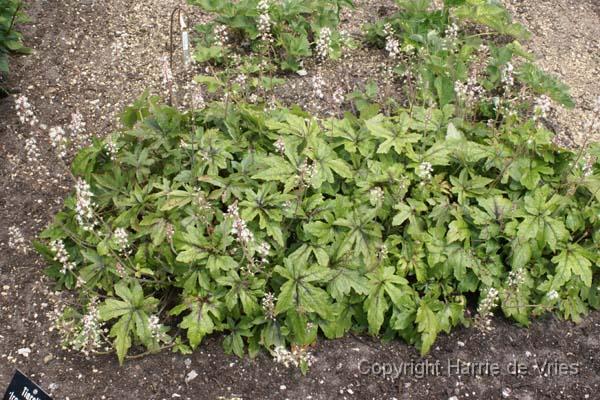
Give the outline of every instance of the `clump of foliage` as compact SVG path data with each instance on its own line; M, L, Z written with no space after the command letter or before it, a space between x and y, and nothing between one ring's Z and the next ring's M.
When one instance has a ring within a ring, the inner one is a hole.
M512 56L527 56L516 41L503 46L451 28L448 11L428 11L428 1L406 2L403 16L383 23L381 36L374 25L371 38L399 58L398 75L408 65L407 104L374 104L371 95L354 97L357 111L338 118L318 119L294 107L271 109L227 98L184 113L162 104L155 98L145 96L123 113L124 130L79 152L72 165L76 189L36 247L51 262L48 272L62 288L76 289L84 308L64 314L76 349L98 351L106 339L102 326L110 327L109 336L121 362L133 345L155 351L166 346L185 353L198 346L206 335L223 331L225 350L240 355L267 348L277 357L305 368L311 358L299 356L319 335L337 339L352 329L390 338L400 337L427 353L438 335L460 324L487 327L487 321L498 305L505 315L526 326L530 318L552 310L576 321L591 307L599 309L598 272L600 233L600 145L589 145L575 152L553 144L553 134L542 124L551 97L568 104L568 93L558 82L545 80L534 66L523 66L513 77ZM223 80L202 78L201 83L229 92ZM476 301L478 314L473 319L468 310ZM483 1L446 2L475 6ZM407 30L407 20L422 32ZM281 351L291 344L294 352Z
M485 0L445 0L443 9L431 10L431 0L397 0L400 12L366 27L366 42L384 48L391 57L399 60L395 70L397 78L405 80L406 97L420 103L436 102L441 106L451 103L456 103L471 109L473 114L465 117L488 118L495 114L494 109L504 108L519 111L519 107L527 107L535 96L547 95L557 102L569 107L575 106L566 86L531 63L533 57L524 50L518 41L528 38L529 34L522 25L512 23L508 12L498 3ZM519 67L512 67L514 57L524 58ZM466 90L457 90L457 83ZM486 97L480 96L485 91ZM466 95L459 99L461 93Z
M194 79L195 83L199 85L196 93L206 93L213 98L219 98L226 95L233 102L238 102L244 100L253 103L263 103L272 102L273 98L273 92L275 88L286 80L273 76L276 71L275 67L271 65L265 65L259 57L255 56L247 56L245 57L230 57L226 58L218 71L213 71L213 74L197 75Z
M225 349L241 355L246 345L252 355L262 346L270 348L287 344L307 345L315 341L320 330L328 339L342 336L351 329L405 338L426 353L439 333L466 322L467 297L498 290L503 313L526 325L530 316L554 309L575 320L591 306L600 306L595 273L598 262L599 193L600 183L596 163L588 173L579 154L553 146L550 132L534 123L512 121L494 129L456 117L456 107L403 109L390 118L374 112L320 121L297 110L279 109L268 113L249 105L230 106L227 112L219 102L193 114L184 114L151 100L139 103L126 113L127 129L111 142L118 150L111 159L103 141L83 150L73 162L73 173L89 183L91 192L86 203L80 190L67 199L54 224L41 235L52 243L64 243L66 258L42 244L37 247L52 262L48 272L65 288L76 289L88 299L101 299L99 318L112 325L111 336L121 361L132 344L159 347L149 321L154 315L176 335L185 334L189 346L195 348L208 333L226 332ZM178 337L177 349L188 349ZM275 295L270 306L262 299ZM173 341L166 333L159 337Z
M233 52L230 42L235 43L237 48L243 48L252 53L267 56L283 70L297 71L302 69L302 60L313 55L323 58L339 58L343 39L337 30L340 20L340 10L345 6L352 6L352 0L325 1L321 0L297 1L243 0L235 2L219 0L189 0L192 4L200 6L203 10L217 14L212 22L196 26L200 37L195 53L195 59L199 62L213 61L218 63Z
M18 0L0 0L0 74L5 74L9 72L8 55L11 53L26 53L30 50L23 45L21 33L15 30L15 24L24 20L24 16L21 10L22 2Z

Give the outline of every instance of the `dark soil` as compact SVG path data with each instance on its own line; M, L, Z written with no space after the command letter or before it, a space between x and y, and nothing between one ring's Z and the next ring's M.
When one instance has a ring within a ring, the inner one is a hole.
M7 385L15 369L20 369L52 394L55 399L233 399L502 399L600 399L600 313L592 313L578 325L549 316L534 322L529 329L520 328L500 317L493 321L494 330L485 335L473 329L459 329L447 336L441 336L428 356L422 359L413 347L399 341L383 343L377 338L351 336L335 341L321 340L312 351L317 360L307 375L275 363L265 353L253 360L224 354L219 335L208 338L194 354L187 356L167 352L129 360L120 368L114 355L88 357L61 349L59 336L52 330L51 310L58 297L43 274L44 264L33 251L21 254L8 247L8 227L17 225L27 239L32 239L60 207L70 185L63 166L56 162L46 138L19 125L14 109L13 97L0 99L0 341L0 395ZM29 45L35 49L34 55L13 60L13 72L7 85L15 91L27 94L41 122L50 126L65 125L72 112L79 111L85 116L88 130L101 136L117 127L115 112L138 96L146 86L160 91L160 65L157 54L164 50L165 38L164 22L176 0L113 1L75 0L36 0L30 2L31 25L23 27ZM340 81L345 85L355 84L381 64L381 53L356 54L337 65L323 68L324 79L333 90ZM40 173L25 161L24 139L30 135L38 135L39 163L47 166L48 174ZM381 2L359 1L358 22L368 21L377 16ZM126 44L126 54L117 59L110 47L121 38ZM308 77L289 93L289 100L301 100ZM397 373L392 366L404 372L394 378L384 376L381 370ZM456 371L458 361L471 364L471 369ZM185 377L194 370L199 376L187 383ZM32 351L27 357L16 352L28 347ZM486 367L498 373L485 374Z

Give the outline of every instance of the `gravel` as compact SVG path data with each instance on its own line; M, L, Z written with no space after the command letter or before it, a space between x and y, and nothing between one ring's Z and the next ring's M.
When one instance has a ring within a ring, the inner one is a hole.
M566 137L574 144L583 144L589 131L584 128L585 123L591 119L595 101L600 97L600 15L600 2L596 0L504 0L505 4L517 21L525 25L534 35L525 46L537 56L537 64L545 71L556 75L570 87L576 103L575 110L557 109L553 120L558 127L558 132ZM595 136L592 140L599 141L600 137Z

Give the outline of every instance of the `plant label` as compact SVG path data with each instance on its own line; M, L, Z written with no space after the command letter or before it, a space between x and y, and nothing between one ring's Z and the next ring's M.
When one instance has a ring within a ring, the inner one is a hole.
M2 400L52 400L52 398L41 389L38 385L33 382L17 369Z

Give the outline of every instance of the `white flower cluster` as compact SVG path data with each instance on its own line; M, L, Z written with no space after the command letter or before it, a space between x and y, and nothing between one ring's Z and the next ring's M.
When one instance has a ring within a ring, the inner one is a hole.
M166 226L165 231L166 237L169 243L173 243L172 242L175 232L175 230L174 226L170 223L169 222Z
M445 31L445 36L448 40L453 41L457 39L458 37L459 28L457 24L455 23L451 23L453 24L448 25Z
M477 327L482 330L491 330L491 319L493 315L493 311L496 307L498 302L499 296L498 290L492 287L493 288L489 288L485 297L480 303L477 310L478 314L476 322Z
M94 220L94 210L95 205L92 200L93 194L91 191L90 185L82 179L78 178L76 185L76 218L79 225L81 226L83 230L90 231L93 229L96 224Z
M285 148L285 143L282 137L279 137L275 143L274 142L274 146L279 153L283 154L285 152L286 146Z
M21 94L15 101L15 108L17 115L19 119L22 124L28 124L32 126L36 125L39 122L33 111L33 109L27 97Z
M55 254L54 259L63 265L60 271L62 274L66 274L68 270L71 271L75 268L76 264L70 260L69 254L66 250L63 240L53 240L50 244L51 251Z
M379 204L384 200L385 194L383 190L379 187L376 187L371 189L369 193L370 201L373 204Z
M258 30L260 34L261 39L265 42L271 43L274 41L273 37L271 33L271 26L272 22L271 18L269 14L269 0L260 0L257 6L257 9L259 13L258 20Z
M288 200L284 202L281 207L282 211L286 213L291 212L293 212L293 203L289 200Z
M548 300L553 301L558 300L560 297L559 293L555 290L552 290L548 292L546 296L547 296Z
M505 115L508 117L516 117L518 114L518 110L514 106L514 101L506 100L501 100L499 96L492 97L492 102L495 110L497 113Z
M12 226L8 228L8 246L12 249L24 254L28 253L28 247L25 239L20 229L16 226Z
M419 177L424 180L430 180L432 177L433 168L431 163L427 162L422 162L418 167L416 172Z
M243 87L246 83L247 81L247 77L245 74L241 73L235 77L233 81Z
M245 221L240 217L239 212L239 208L237 202L235 202L228 207L228 216L233 218L233 224L231 233L236 237L237 241L245 245L252 241L254 237L252 232L248 228Z
M270 255L269 254L271 248L269 244L267 242L263 242L256 248L256 252L261 256L260 263L262 264L266 264L268 263L268 259L266 258Z
M103 328L100 318L97 300L93 299L88 306L87 314L83 315L81 329L70 343L70 344L74 349L82 352L83 354L88 355L93 352L101 349L104 343L103 338L103 334L107 330Z
M474 67L476 70L476 74L484 73L489 64L491 59L490 56L490 50L488 46L482 43L478 48L476 57L474 57L478 60L474 63Z
M345 101L345 94L344 89L340 87L341 88L338 88L333 92L332 99L335 104L339 106L340 105Z
M319 61L323 61L328 58L330 50L331 44L331 35L332 33L330 28L325 27L320 30L319 37L316 43L316 56Z
M456 81L454 85L454 89L455 93L459 100L464 101L465 101L468 95L468 89L467 85L459 81Z
M190 107L192 110L202 110L206 107L206 103L203 90L202 85L195 81L191 80L183 84L182 88L184 92L183 99L180 103L180 107L182 112L188 110Z
M378 66L379 72L380 70L382 80L387 84L391 85L394 81L395 77L394 66L383 63L380 63Z
M215 40L214 44L218 46L222 47L226 45L229 39L229 35L228 31L227 26L223 25L217 25L214 29L214 34Z
M49 135L51 143L55 150L58 157L62 158L66 156L67 150L67 139L65 131L62 127L54 127L49 130Z
M71 123L69 124L69 128L71 132L72 137L75 138L79 137L80 135L84 136L86 123L85 122L82 114L78 112L71 114Z
M76 288L81 288L85 285L87 281L80 275L79 274L76 278L76 282L75 284Z
M304 363L308 366L311 366L316 360L312 355L312 354L305 349L300 347L293 348L291 352L282 346L278 346L274 348L274 361L278 363L282 364L286 367L290 367L292 365L297 367Z
M259 98L257 94L255 93L251 93L248 97L248 102L252 104L257 104L259 100Z
M127 273L126 269L125 269L121 263L117 261L115 264L115 269L119 277L123 278L126 277Z
M230 92L227 91L223 93L221 100L223 103L227 103L229 100L230 96Z
M324 99L324 94L323 90L325 87L325 82L321 74L322 73L316 73L311 79L311 83L313 90L314 96L320 99Z
M126 229L119 227L121 228L116 228L113 234L114 240L119 252L123 254L127 254L129 251L129 245L130 245L127 232Z
M151 332L154 337L156 335L154 334L160 330L160 320L158 316L156 315L151 315L149 318L148 325L149 329Z
M468 80L466 84L458 81L455 82L454 89L458 99L466 105L469 106L475 105L485 91L483 87L477 82L476 78L472 76Z
M192 105L194 109L198 110L202 110L206 108L206 103L201 85L194 85L196 86L192 91Z
M24 145L26 155L27 165L24 167L30 176L49 176L48 169L44 163L40 162L40 158L41 154L36 139L33 135L26 139Z
M274 95L269 99L268 98L267 103L265 109L265 110L270 111L274 111L278 106L277 101Z
M518 269L510 271L507 280L507 286L512 289L518 292L520 286L524 283L525 277L525 273L523 269L524 268L518 268Z
M395 38L395 31L389 22L384 25L384 31L386 43L385 44L385 49L388 53L391 58L396 58L400 53L400 45L399 41Z
M149 321L148 326L151 334L153 338L159 342L166 342L169 338L167 334L162 330L163 326L160 322L159 316L154 314L149 317Z
M298 173L301 184L306 185L310 184L310 183L316 174L318 170L317 163L311 163L310 165L307 158L300 167Z
M86 313L80 317L74 316L72 307L66 307L64 299L51 297L50 300L54 303L54 307L47 313L47 317L53 322L49 330L54 330L58 331L62 338L62 348L66 350L69 348L81 352L87 356L91 353L102 350L107 351L111 348L104 338L108 332L100 320L97 298L91 299L87 306Z
M505 87L505 91L509 91L514 85L514 68L513 66L509 61L506 65L501 68L501 81L504 85Z
M395 180L395 182L398 182L398 188L401 192L402 191L406 190L410 183L410 179L405 176L402 176Z
M105 150L111 160L116 160L116 157L118 153L118 147L114 140L112 136L109 136L106 141L104 147Z
M552 103L551 105L551 100L547 95L542 95L535 100L534 109L534 115L532 119L537 120L540 118L546 118L551 109Z
M433 12L441 10L444 8L444 1L442 0L434 0L432 1L431 1L427 9L428 12Z
M377 256L379 260L385 259L388 255L388 249L386 245L384 244L382 244L378 247L377 252Z
M271 320L275 320L276 319L275 310L275 304L277 299L273 293L269 292L267 292L263 298L261 302L262 308L264 313L267 318Z

